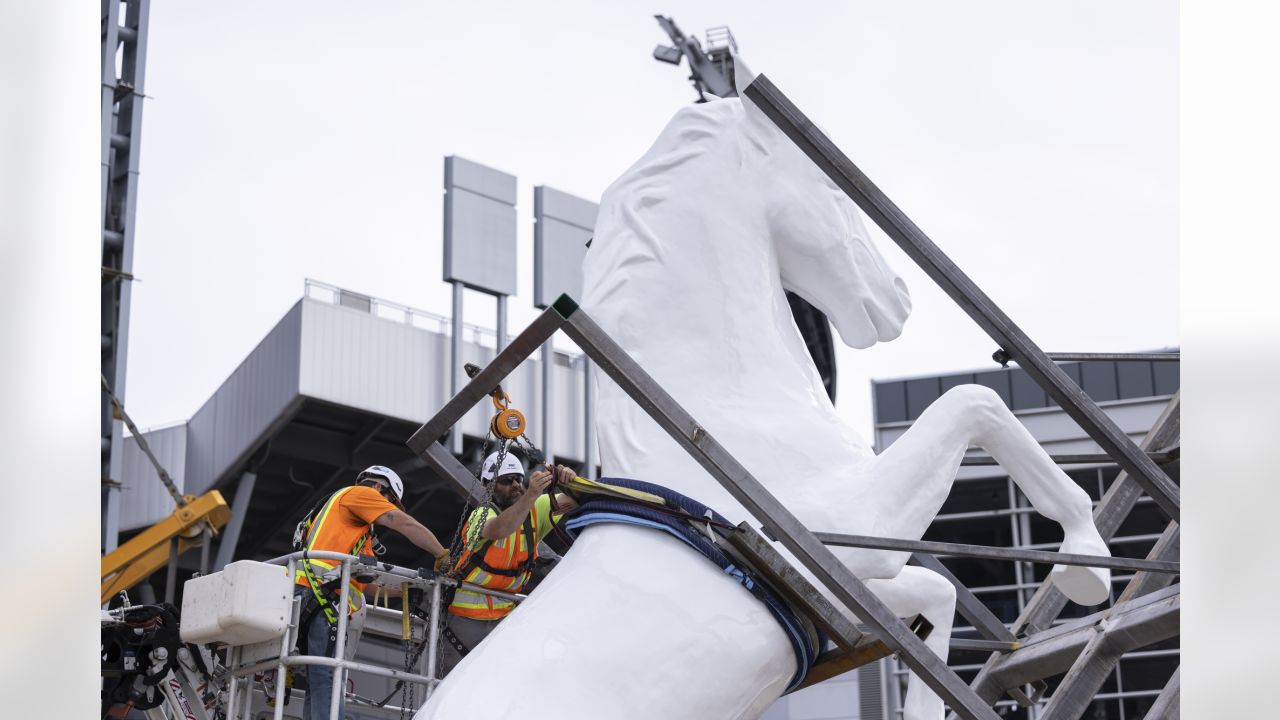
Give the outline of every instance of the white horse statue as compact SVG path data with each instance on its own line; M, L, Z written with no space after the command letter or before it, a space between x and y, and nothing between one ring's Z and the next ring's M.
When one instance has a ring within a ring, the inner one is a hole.
M811 530L919 540L945 501L967 447L980 445L1001 463L1039 512L1064 526L1063 552L1109 554L1093 523L1090 499L1051 461L993 391L979 386L958 386L940 397L898 441L878 455L836 415L791 316L783 290L793 290L828 315L845 344L860 348L897 338L910 311L909 293L869 240L857 207L747 99L730 98L682 108L647 153L605 192L585 269L583 307L634 359ZM665 533L625 524L590 527L541 586L447 677L417 718L757 719L783 692L797 667L792 645L762 602L697 552ZM736 524L750 515L627 396L605 377L598 377L598 430L604 475L639 479L670 487L716 509ZM906 563L908 553L832 547L833 552L894 612L904 618L922 614L934 625L927 647L946 658L956 592L942 576ZM1056 565L1050 576L1070 599L1093 605L1108 597L1108 571ZM907 720L939 720L944 704L928 687L913 677L904 707Z

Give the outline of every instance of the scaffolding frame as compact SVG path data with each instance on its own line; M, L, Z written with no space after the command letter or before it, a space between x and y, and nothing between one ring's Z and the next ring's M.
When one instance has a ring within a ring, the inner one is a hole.
M958 609L985 637L993 655L970 687L830 552L819 535L807 528L629 356L573 299L563 295L408 439L407 445L442 477L450 479L465 497L479 499L475 478L442 443L453 426L559 329L763 525L764 533L781 543L844 607L866 622L872 632L953 709L953 718L996 720L992 705L1006 691L1022 705L1034 704L1017 687L1041 679L1069 670L1073 679L1051 718L1078 717L1094 693L1089 679L1100 676L1096 669L1129 650L1179 634L1180 585L1169 585L1176 572L1179 489L1147 453L1176 446L1178 403L1177 394L1142 450L808 119L762 74L745 89L744 93L1000 345L1002 352L1021 366L1124 471L1094 514L1104 538L1110 538L1144 489L1171 520L1165 535L1143 564L1125 592L1111 609L1058 628L1048 629L1067 599L1046 580L1015 631L1008 629L930 553L945 549L954 554L973 554L973 547L940 548L915 542L913 563L939 572L957 586ZM1167 708L1179 689L1175 674L1160 704ZM1027 553L987 547L1008 560L1028 559ZM781 575L790 599L808 592ZM848 635L836 641L847 653L853 652ZM1083 564L1099 559L1074 558ZM882 537L863 541L893 542Z
M101 133L101 221L102 259L101 294L101 370L106 383L101 404L102 553L113 551L118 543L123 447L123 422L115 410L111 394L124 401L132 275L134 236L139 174L139 154L144 88L150 0L102 0Z

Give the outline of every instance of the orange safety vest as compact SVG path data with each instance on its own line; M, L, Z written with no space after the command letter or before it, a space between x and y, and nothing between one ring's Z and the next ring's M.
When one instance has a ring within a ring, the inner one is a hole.
M373 543L372 525L356 539L351 548L347 549L325 546L329 540L325 531L332 510L336 508L340 499L356 486L350 486L334 493L314 517L306 537L305 550L316 551L344 552L351 555L360 555L362 550ZM322 579L325 573L340 567L341 561L322 559L306 559L299 561L298 568L295 574L295 583L307 587L311 587L311 583L308 579L304 564L315 577ZM358 582L353 579L350 584L348 613L352 613L359 609L365 583Z
M476 549L465 551L454 569L464 581L490 589L510 593L519 593L532 575L534 563L538 557L539 526L538 513L535 507L530 512L519 529L498 541L485 540ZM516 604L512 601L472 591L459 586L447 611L458 616L484 620L498 620L509 614ZM471 516L463 526L462 538L471 538ZM496 506L487 505L496 511Z

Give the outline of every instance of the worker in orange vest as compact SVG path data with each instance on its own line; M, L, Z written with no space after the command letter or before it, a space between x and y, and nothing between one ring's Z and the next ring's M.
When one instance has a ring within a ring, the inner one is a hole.
M466 544L453 574L466 582L507 593L519 593L528 581L538 556L538 544L552 530L551 496L544 493L554 480L571 481L575 475L572 469L557 465L554 476L550 470L540 469L531 474L525 488L525 468L514 454L494 452L482 464L481 478L492 490L491 501L473 511L464 524L462 534ZM479 644L514 607L514 602L458 587L450 605L442 636L444 640L441 659L442 673L448 673L468 652ZM557 515L578 507L576 501L566 494L556 493Z
M438 566L448 559L448 551L431 531L410 516L403 506L404 485L399 475L388 467L375 464L358 474L353 485L338 490L310 512L298 526L294 539L295 547L309 552L322 551L371 556L382 553L373 526L392 529L435 558ZM295 596L301 599L299 644L303 654L333 657L337 638L338 606L340 600L341 562L336 560L304 559L299 561L295 581ZM307 667L308 685L303 716L304 720L329 720L334 669L313 665ZM353 614L363 606L363 591L376 588L353 577L350 582L348 613ZM348 643L352 648L358 639L352 638Z

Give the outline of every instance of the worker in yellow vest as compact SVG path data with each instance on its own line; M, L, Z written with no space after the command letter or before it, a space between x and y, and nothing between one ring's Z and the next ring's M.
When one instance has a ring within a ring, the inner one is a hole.
M500 454L495 452L487 457L482 465L481 480L492 488L492 501L471 512L463 527L464 550L455 568L455 576L469 583L508 593L519 593L529 579L538 556L538 544L552 530L551 496L544 493L554 480L571 481L575 475L571 468L557 465L554 476L547 468L531 473L525 488L525 470L520 459L510 453ZM442 633L444 640L441 659L441 671L446 674L472 649L515 607L513 602L459 587L448 608L447 620ZM557 493L558 514L577 508L577 503L569 495Z
M408 514L403 505L404 485L399 475L388 467L375 464L358 474L354 484L337 491L310 512L298 526L294 539L296 549L372 556L382 553L373 526L391 528L435 558L438 566L448 559L448 551L432 532ZM339 560L305 559L299 562L295 580L295 596L301 599L299 645L303 654L333 657L337 638L338 606L340 598L341 566ZM308 685L303 716L304 720L330 720L333 668L313 665L307 667ZM348 613L353 614L363 606L365 590L375 588L353 577L350 582Z

